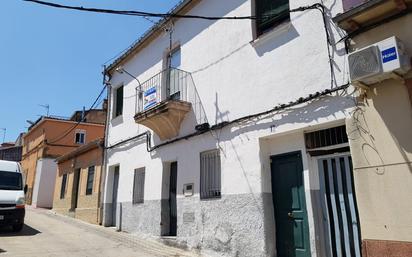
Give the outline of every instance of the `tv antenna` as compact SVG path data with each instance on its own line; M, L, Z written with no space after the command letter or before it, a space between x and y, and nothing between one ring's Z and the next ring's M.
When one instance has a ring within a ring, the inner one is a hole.
M0 128L0 130L3 130L3 144L5 142L6 130L8 129L4 128Z
M43 104L45 105L40 104L38 105L46 109L46 114L47 112L46 117L50 117L49 116L50 105L48 104Z

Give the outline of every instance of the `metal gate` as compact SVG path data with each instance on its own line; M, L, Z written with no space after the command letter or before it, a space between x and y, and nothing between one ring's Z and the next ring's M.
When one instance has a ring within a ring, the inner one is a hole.
M323 157L318 159L321 196L322 196L322 210L324 218L327 222L325 229L327 240L327 247L331 257L361 257L359 221L353 182L352 160L350 154L342 154L329 157Z

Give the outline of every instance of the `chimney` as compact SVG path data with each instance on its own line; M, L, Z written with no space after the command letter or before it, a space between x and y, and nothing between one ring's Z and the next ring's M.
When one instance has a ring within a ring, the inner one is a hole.
M84 105L82 110L81 117L81 121L84 121L85 119L85 108Z
M102 109L105 111L107 111L108 107L108 100L106 99L104 99L102 105Z

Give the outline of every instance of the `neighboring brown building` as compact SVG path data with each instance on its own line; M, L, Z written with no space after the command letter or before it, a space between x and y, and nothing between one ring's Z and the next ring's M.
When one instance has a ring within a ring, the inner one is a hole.
M103 107L103 109L93 109L85 111L75 111L75 112L70 118L70 120L77 121L89 122L94 123L99 123L104 124L106 120L106 107ZM106 99L103 104L106 105Z
M348 33L346 41L351 55L357 54L356 61L349 68L357 79L353 82L359 92L356 107L351 118L346 122L349 141L353 162L353 178L359 215L363 257L395 257L412 256L412 203L412 69L410 69L412 52L412 1L400 1L380 0L376 1L342 0L344 10L333 19L337 25ZM366 52L377 50L376 59L369 58ZM376 80L363 84L362 78L377 79L377 73L380 77ZM384 66L387 73L388 77L380 76ZM403 73L399 70L397 64L402 67ZM372 67L378 71L375 75Z
M102 164L104 143L104 139L97 139L66 154L56 159L58 166L58 170L54 193L53 208L56 212L77 218L93 224L100 224L100 201Z
M17 146L13 144L7 144L2 144L0 147L0 160L14 161L18 162L21 161L22 155L22 146Z
M0 160L3 160L20 162L22 158L22 138L24 135L24 133L20 133L18 137L15 142L10 142L2 143L0 147Z
M29 129L23 140L23 154L21 163L26 177L26 183L28 186L28 192L26 196L27 203L35 206L52 208L53 196L57 167L55 159L72 151L78 147L88 143L104 136L104 120L98 114L95 121L91 117L87 116L87 122L81 122L76 119L64 119L49 117L42 117L33 124Z

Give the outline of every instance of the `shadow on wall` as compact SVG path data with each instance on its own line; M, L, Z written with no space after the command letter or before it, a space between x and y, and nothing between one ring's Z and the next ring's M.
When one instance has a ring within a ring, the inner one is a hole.
M288 43L299 36L299 34L291 22L290 23L289 21L282 24L275 28L274 29L274 30L278 30L280 31L267 32L270 33L275 33L278 35L270 37L270 35L265 35L269 37L270 38L264 39L265 38L259 39L263 41L263 42L259 41L255 46L254 44L254 49L256 52L258 56L262 57L265 53L270 52L277 48L281 47L283 45Z
M151 51L145 51L139 56L140 58L128 63L125 69L137 76L160 63L163 59L163 51L169 48L169 40L160 40L154 45L160 50L157 56ZM217 21L215 20L211 20L191 19L190 21L185 23L184 31L174 31L174 42L177 38L180 45L182 45L191 40ZM195 15L214 16L225 16L245 3L248 0L225 0L223 5L221 1L209 1L207 4L209 8L195 8L198 10L202 10ZM135 79L128 76L123 76L125 86ZM157 38L164 37L164 33ZM177 22L186 22L184 21L178 20ZM198 5L206 4L201 2Z
M272 248L274 240L274 213L271 196L263 198L263 203L259 203L253 191L251 178L248 174L250 173L237 150L239 144L243 145L256 139L245 133L256 131L269 130L274 126L279 127L290 124L308 124L319 121L319 119L330 117L339 111L345 113L345 110L353 105L353 99L350 97L337 96L328 96L312 101L310 105L283 110L280 115L272 117L269 121L261 122L268 119L274 115L268 115L238 124L243 126L234 126L230 129L226 129L218 131L213 131L213 136L224 156L228 150L233 152L240 169L252 195L259 213L263 213L263 215L266 245L270 248L265 250L269 253L274 253L276 248ZM262 142L259 142L261 170L261 184L262 192L271 192L270 183L266 182L271 180L270 169L266 167L269 163L269 154L263 149ZM261 204L263 204L263 210L260 208ZM331 101L335 104L331 107ZM237 143L233 140L237 138ZM229 143L226 146L225 142Z
M412 132L412 114L411 107L412 105L409 98L408 92L406 87L398 82L392 81L387 81L387 84L380 85L376 87L376 94L370 94L369 97L373 101L373 105L380 116L398 149L399 153L402 157L404 162L408 165L408 169L412 173L411 155L412 153L412 142L411 138ZM407 82L412 84L412 81ZM379 141L379 138L375 139Z
M358 149L359 153L363 157L354 159L354 164L356 168L370 166L376 168L376 173L380 175L384 175L387 164L406 164L412 174L411 153L412 155L412 143L410 136L412 129L412 118L411 105L405 86L392 80L393 81L386 81L374 87L364 96L367 98L359 103L347 125L348 129L348 135L353 149Z

